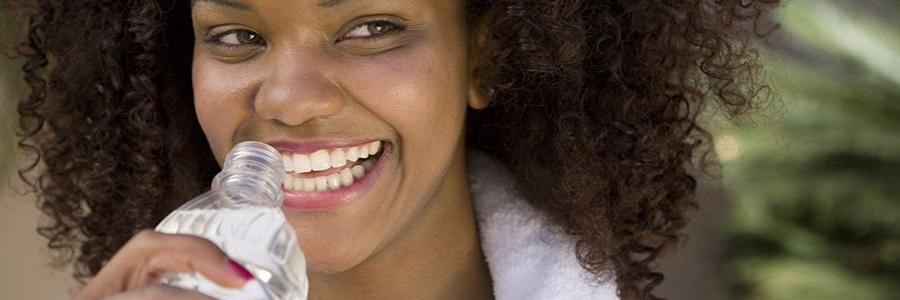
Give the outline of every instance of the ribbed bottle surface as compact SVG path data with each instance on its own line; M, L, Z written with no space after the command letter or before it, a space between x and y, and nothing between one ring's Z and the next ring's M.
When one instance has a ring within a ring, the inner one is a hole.
M218 299L306 299L308 288L305 260L297 244L295 233L280 209L283 198L280 184L284 175L282 159L277 150L263 143L255 142L242 142L235 146L226 158L223 169L214 179L210 191L186 203L166 217L155 229L160 232L188 234L204 237L218 246L232 259L244 266L256 278L240 289L227 289L216 285L199 274L175 273L166 274L163 278L164 283L187 289L196 290Z

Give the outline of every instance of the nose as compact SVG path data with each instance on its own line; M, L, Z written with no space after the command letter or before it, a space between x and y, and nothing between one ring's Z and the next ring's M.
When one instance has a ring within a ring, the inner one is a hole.
M265 120L273 120L291 126L296 126L316 118L324 118L338 113L345 104L344 95L340 86L337 82L327 76L328 72L327 62L310 48L302 51L286 51L282 53L271 53L267 60L268 75L262 83L256 95L253 105L257 114Z

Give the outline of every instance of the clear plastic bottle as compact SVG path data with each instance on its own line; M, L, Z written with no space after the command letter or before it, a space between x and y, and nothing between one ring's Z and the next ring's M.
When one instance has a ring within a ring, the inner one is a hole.
M158 232L188 234L204 237L217 245L233 260L246 268L255 278L240 289L231 289L218 286L198 273L168 273L163 276L162 283L200 292L219 299L306 299L308 290L305 259L297 244L295 233L280 209L283 201L281 183L284 175L282 157L277 150L263 143L250 141L237 144L227 156L222 170L213 180L211 190L189 201L167 216L156 228Z

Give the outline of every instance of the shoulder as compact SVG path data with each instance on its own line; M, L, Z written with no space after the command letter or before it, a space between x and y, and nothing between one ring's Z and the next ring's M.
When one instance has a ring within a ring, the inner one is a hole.
M492 275L496 299L617 299L614 279L602 284L590 282L590 274L579 265L576 258L573 238L554 225L551 220L529 204L516 189L515 180L510 171L497 161L486 154L470 149L467 154L470 187L478 224L481 245Z

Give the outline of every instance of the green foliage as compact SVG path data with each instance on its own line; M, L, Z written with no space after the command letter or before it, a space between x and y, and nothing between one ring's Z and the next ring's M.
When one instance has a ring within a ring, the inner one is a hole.
M843 1L793 0L778 15L794 51L774 50L766 55L773 86L784 101L785 113L768 122L720 133L736 141L741 156L725 163L725 177L735 201L728 226L728 253L725 264L736 299L900 299L900 183L900 27L867 16Z

